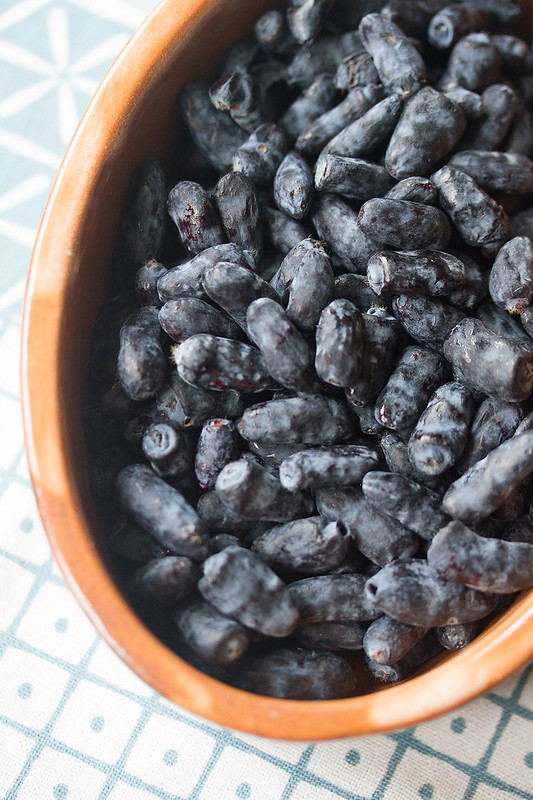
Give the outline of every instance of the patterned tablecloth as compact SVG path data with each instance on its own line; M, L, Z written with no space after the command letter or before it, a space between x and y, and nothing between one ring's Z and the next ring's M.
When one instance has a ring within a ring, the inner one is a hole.
M533 678L531 666L471 704L447 716L399 733L312 745L271 741L237 734L195 718L164 700L129 671L99 638L66 587L52 557L35 506L24 454L19 397L19 346L23 292L34 236L56 171L76 123L108 65L152 6L151 0L0 0L0 425L0 797L6 800L141 800L147 798L206 800L329 800L336 797L357 800L509 800L515 798L533 799Z

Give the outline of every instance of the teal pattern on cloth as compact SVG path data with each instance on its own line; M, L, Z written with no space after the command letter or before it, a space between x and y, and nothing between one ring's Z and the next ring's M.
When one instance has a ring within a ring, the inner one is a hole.
M152 6L150 0L0 0L0 253L0 420L0 796L1 800L142 800L153 797L165 800L419 800L533 800L533 677L531 665L472 703L441 718L398 733L315 744L278 742L240 735L190 715L159 696L127 669L95 632L66 587L52 556L36 510L23 450L18 371L22 299L31 250L42 212L63 152L86 105L110 63Z

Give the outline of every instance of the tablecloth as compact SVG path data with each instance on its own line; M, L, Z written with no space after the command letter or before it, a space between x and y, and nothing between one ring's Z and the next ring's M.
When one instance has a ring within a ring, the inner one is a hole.
M335 797L353 800L533 800L533 677L531 665L471 704L438 719L398 733L314 744L273 741L236 733L196 718L165 700L137 678L101 640L69 592L52 557L35 505L24 454L19 397L19 345L24 284L35 234L56 171L76 123L109 64L153 5L149 0L0 0L0 607L0 796L5 800L133 800L156 797L168 800L330 800Z

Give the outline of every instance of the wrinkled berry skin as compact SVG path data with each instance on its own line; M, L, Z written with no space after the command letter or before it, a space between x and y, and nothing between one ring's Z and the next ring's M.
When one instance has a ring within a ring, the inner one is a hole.
M430 475L440 475L457 462L465 446L470 423L474 412L474 400L472 395L462 384L452 382L441 385L432 396L426 408L421 415L409 440L409 456L417 470Z
M164 243L167 224L165 175L160 165L155 161L147 161L138 168L131 182L125 204L125 209L121 222L121 234L129 256L136 265L140 266L148 261L159 257Z
M474 587L482 591L497 594L509 594L529 588L533 585L533 544L521 542L507 542L478 535L460 521L453 521L441 530L433 540L427 554L428 563L447 579Z
M426 562L418 559L404 559L389 564L366 582L365 592L381 611L397 620L406 624L427 628L472 621L484 617L492 610L493 602L488 595L444 578Z
M270 118L270 112L260 85L249 73L239 70L216 80L209 90L209 96L216 109L220 111L227 111L233 120L246 131L251 132Z
M263 250L263 232L256 192L253 182L245 175L238 172L231 172L219 179L214 191L214 199L224 230L229 241L240 245L243 249L250 252L256 262L260 260Z
M261 443L272 442L297 443L313 445L332 444L339 442L353 432L353 425L346 407L335 399L317 395L309 395L305 397L298 397L268 401L246 409L238 425L239 432L245 439Z
M273 191L274 200L281 211L296 219L303 219L309 212L314 190L313 175L307 162L297 151L290 151L284 158L279 167L274 178Z
M175 185L169 193L167 204L169 213L178 230L182 243L191 255L197 255L207 248L225 242L225 234L207 193L200 184L190 181L182 181Z
M340 564L348 553L349 538L343 525L335 520L331 522L318 517L309 517L290 522L270 529L256 538L252 544L252 551L256 553L273 568L306 573L311 575L326 573Z
M369 284L373 291L380 296L386 294L398 294L440 296L449 294L466 281L466 272L464 264L456 257L448 253L437 250L414 250L412 251L383 251L375 254L369 259L367 267L367 276Z
M155 394L161 387L164 381L167 369L166 359L161 344L161 334L158 318L158 308L147 305L131 316L123 325L120 332L120 346L117 362L117 373L122 389L129 398L136 401L145 400Z
M315 366L318 376L323 380L331 385L343 387L351 386L361 373L364 348L363 327L363 322L361 313L349 300L338 299L333 301L322 311L316 330L316 347Z
M257 392L272 386L272 381L259 351L249 345L209 334L195 334L176 347L173 353L179 376L186 382L198 387L215 391L231 389L242 392Z
M249 646L250 640L250 632L238 622L225 616L219 612L208 603L201 602L176 609L172 616L174 621L184 638L186 643L202 658L211 663L220 664L232 664L240 658Z
M291 491L313 488L330 485L346 485L359 483L365 473L370 470L377 468L379 460L374 450L364 446L348 444L317 448L312 448L295 453L283 460L280 466L280 480L283 486Z
M143 605L155 608L163 608L172 606L190 594L195 588L198 578L198 568L190 558L174 556L161 557L150 561L134 573L130 586L131 591L135 599L139 599Z
M442 381L446 373L446 367L444 362L435 352L418 347L409 346L404 351L383 389L376 401L375 408L376 420L386 427L392 430L402 430L414 425L427 403L432 392Z
M451 485L443 499L443 507L451 517L467 523L476 523L493 513L533 471L533 433L531 431L508 439L475 464L460 478Z
M399 180L415 175L424 176L430 175L433 166L449 153L461 138L465 130L467 122L463 111L452 99L430 87L425 87L407 101L388 145L385 160L387 168L392 176Z
M470 176L455 167L447 165L431 176L432 181L439 191L439 200L442 207L457 227L466 244L476 247L500 241L506 238L509 228L508 218L502 207L492 198L482 190Z
M273 637L285 637L293 631L299 619L299 613L286 586L270 568L254 554L242 547L229 547L207 559L203 566L203 575L198 584L198 588L203 597L221 613L233 618L250 629Z
M512 314L522 314L533 298L533 245L528 236L520 236L512 239L503 246L498 253L491 269L489 279L489 293L494 303L499 307Z
M374 198L364 203L358 215L358 223L364 233L380 244L380 250L388 246L400 250L442 250L450 239L450 226L446 217L439 209L419 203L381 198Z
M217 477L215 488L218 496L224 505L237 514L248 519L286 522L300 517L309 516L313 509L313 503L310 496L301 492L292 493L283 488L278 478L254 461L242 458L226 465Z
M405 526L426 540L431 540L442 526L449 522L449 518L442 508L442 498L438 493L401 474L374 471L366 473L362 482L362 489L366 500L374 505L383 512L398 520Z
M364 47L372 57L379 76L383 84L390 92L395 92L402 100L415 93L426 81L426 69L424 61L416 49L396 24L378 14L373 13L367 15L362 19L358 29Z
M529 397L533 384L533 352L528 350L521 344L510 339L496 335L479 320L466 318L453 328L444 343L444 355L453 368L455 378L492 397L513 402L521 402Z
M206 528L194 510L186 501L180 493L162 480L147 466L137 464L124 468L117 477L117 490L119 500L128 514L134 521L151 534L162 544L174 553L189 557L195 560L201 560L208 555L208 534Z
M293 700L333 700L353 695L356 685L355 675L347 661L337 654L318 652L301 649L283 649L256 658L244 666L239 681L239 687L246 691L278 698Z

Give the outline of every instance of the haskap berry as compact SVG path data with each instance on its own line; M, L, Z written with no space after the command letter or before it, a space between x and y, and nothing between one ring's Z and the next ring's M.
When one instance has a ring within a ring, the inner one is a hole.
M533 526L530 513L533 454L533 120L531 112L533 61L528 43L500 29L519 20L516 0L477 0L464 4L390 2L365 16L356 4L290 0L285 9L270 10L258 19L252 34L227 52L210 83L194 82L182 88L178 102L186 125L178 162L166 172L153 160L137 166L127 196L112 267L111 288L95 329L85 416L92 486L113 562L135 609L169 646L199 669L248 691L292 699L333 699L357 693L355 660L367 665L372 680L390 682L406 678L435 653L467 646L498 606L492 595L511 595L533 586Z

